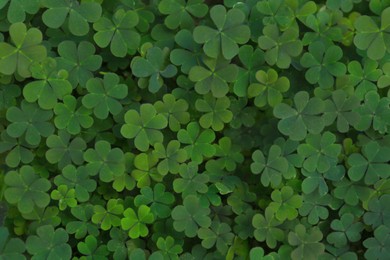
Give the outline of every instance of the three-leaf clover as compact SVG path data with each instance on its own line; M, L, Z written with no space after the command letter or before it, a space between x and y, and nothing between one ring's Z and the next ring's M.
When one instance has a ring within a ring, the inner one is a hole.
M72 188L69 189L67 185L59 185L58 187L51 192L51 198L54 200L58 200L59 202L59 209L61 210L65 210L68 206L71 208L76 206L77 204L76 196L75 194L75 190Z
M116 227L121 225L121 217L124 210L122 203L119 199L111 199L107 201L106 208L100 205L95 205L93 209L94 214L93 215L91 219L94 224L98 224L101 229L104 230L108 230L112 227Z
M283 223L276 219L274 213L271 208L267 207L265 211L264 215L258 213L258 214L254 215L252 220L252 224L255 229L254 234L255 239L260 242L266 241L267 246L271 248L275 248L277 244L277 241L283 241L285 236L283 230L277 227Z
M163 139L163 135L160 130L165 128L167 126L168 122L167 118L162 114L157 112L154 106L150 104L141 104L139 111L133 109L126 112L125 116L125 123L121 129L121 133L125 138L132 139L134 138L134 143L136 148L141 151L148 151L149 145L153 145L158 142L162 143Z
M8 227L3 226L1 227L0 228L0 258L6 260L8 259L23 260L27 258L22 254L25 252L25 245L24 243L21 239L17 238L9 238L9 232L7 228Z
M364 215L364 221L367 225L371 225L375 228L381 225L386 225L384 226L390 227L390 217L389 219L390 213L390 196L389 194L385 194L377 198L373 198L369 201L368 206L368 210Z
M135 168L131 173L132 177L137 181L137 186L138 188L142 188L150 185L152 179L156 181L161 181L163 176L159 174L158 175L157 168L154 166L158 163L158 158L156 158L156 156L151 153L147 154L145 153L141 153L136 156L134 160L134 164Z
M154 145L154 149L153 153L157 158L162 159L157 166L158 173L165 176L168 172L175 174L179 172L179 168L181 163L185 162L187 158L187 154L185 150L180 148L180 142L176 140L172 140L167 144L166 149L162 143L157 143Z
M102 259L106 258L109 254L109 251L107 250L107 246L103 244L98 244L98 242L95 236L89 235L85 238L85 242L80 242L77 244L77 248L80 253L88 257L86 258L89 259Z
M232 143L232 140L228 137L222 137L218 142L218 144L214 144L216 151L215 156L220 158L216 160L219 163L223 164L224 168L229 171L233 171L236 169L237 165L241 164L244 160L244 156L241 154L239 146Z
M245 44L250 39L250 30L248 26L244 24L245 14L239 8L234 8L227 11L223 5L215 5L210 10L210 16L216 28L216 29L203 25L197 26L193 32L194 39L197 43L204 44L203 49L206 55L212 58L217 58L221 52L225 59L231 59L238 54L239 50L238 44Z
M224 254L227 252L229 245L231 245L233 241L234 235L231 231L231 228L228 224L219 222L220 221L214 221L209 228L201 227L198 231L198 236L202 241L202 246L207 249L211 248L215 245L218 251Z
M96 43L99 47L104 48L110 45L110 50L113 55L117 57L125 57L129 52L133 53L138 47L140 43L141 39L140 35L134 28L139 22L139 17L137 13L132 10L125 11L124 9L119 9L114 13L112 17L112 21L104 16L94 23L93 27L96 32L93 38Z
M331 228L335 231L330 233L327 237L327 241L332 244L339 248L347 245L348 241L352 242L356 242L360 240L362 231L364 227L361 222L355 222L355 217L352 213L347 213L342 215L340 219L336 219L331 222Z
M50 181L46 179L39 176L31 166L23 166L17 171L10 171L5 175L4 182L7 186L4 192L4 196L7 202L13 205L17 205L18 210L22 213L29 213L33 211L35 206L41 208L45 208L50 202L50 196L46 193L51 187Z
M272 192L271 195L273 202L270 203L269 208L273 210L277 219L283 221L287 219L291 220L297 217L298 213L297 209L302 206L302 198L300 195L294 194L294 190L289 186L285 186L279 190L277 189Z
M290 245L297 247L291 253L292 259L300 259L315 260L324 252L325 248L324 244L320 243L323 237L321 230L317 227L313 227L308 230L303 224L299 224L295 226L295 230L290 232L288 235L288 241Z
M163 237L159 237L156 243L157 247L157 248L161 250L163 256L168 258L169 259L178 259L179 257L178 255L183 252L183 249L181 245L175 243L174 237L168 236L164 239Z
M35 155L31 150L34 146L29 145L24 141L19 141L15 138L9 136L6 131L1 132L0 153L8 152L5 158L5 163L10 167L17 167L20 163L29 164L34 159Z
M126 209L123 214L125 216L121 220L121 226L123 230L129 230L128 233L129 237L133 239L140 237L144 237L148 235L149 231L146 224L151 224L154 222L155 218L149 207L145 205L142 205L138 207L137 213L131 208Z
M198 167L196 163L191 162L187 164L182 164L179 171L181 178L178 178L173 181L173 190L178 193L182 193L184 198L191 194L202 193L206 193L208 190L207 182L209 181L209 176L206 174L198 174Z
M384 260L387 258L390 253L390 228L386 226L382 225L381 225L374 230L374 237L367 238L367 239L363 241L363 244L367 249L364 255L367 259L371 259L369 258Z
M24 23L14 23L9 27L9 32L13 45L5 42L0 42L0 73L7 75L11 75L15 73L24 78L30 77L31 73L29 67L34 61L37 62L42 61L46 58L47 52L45 47L41 45L42 39L42 34L40 30L36 28L32 28L28 29Z

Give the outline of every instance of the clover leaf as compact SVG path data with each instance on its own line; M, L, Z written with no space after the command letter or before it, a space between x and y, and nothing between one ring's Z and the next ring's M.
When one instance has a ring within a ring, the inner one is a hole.
M152 224L154 221L154 216L149 207L145 205L142 205L138 207L137 213L131 208L126 209L123 214L124 216L125 217L121 219L121 226L123 230L129 230L128 233L129 237L133 239L140 237L144 237L148 235L149 232L146 224Z
M331 228L335 231L330 233L327 237L327 241L332 244L339 248L347 245L348 241L352 242L356 242L360 240L362 231L364 227L360 221L355 223L355 219L354 215L350 213L345 213L347 214L342 215L340 219L336 219L331 222Z
M324 126L324 119L320 116L323 112L325 107L324 102L320 99L316 97L310 98L308 92L301 91L295 94L294 99L295 109L285 103L281 103L275 106L273 111L275 116L276 117L281 119L278 124L279 131L285 135L289 136L290 139L294 141L299 141L304 140L308 132L314 134L319 134L323 130Z
M84 87L89 79L93 77L93 72L97 71L101 67L102 63L102 56L95 54L96 49L94 45L89 42L85 41L81 41L77 46L75 42L66 40L61 42L58 46L58 51L59 57L56 58L58 64L58 68L65 69L69 74L68 80L72 83L73 89L79 84Z
M389 219L390 211L389 205L390 199L390 195L388 194L384 194L378 198L374 198L369 201L368 206L368 210L364 215L364 222L369 225L372 225L373 229L381 225L386 225L384 226L390 227L390 217Z
M94 214L93 215L91 219L93 223L98 225L102 230L108 230L112 227L117 227L121 225L121 218L123 211L124 213L124 208L121 201L117 199L111 199L107 201L106 208L100 205L95 205L93 209Z
M124 157L123 151L119 148L115 148L111 149L111 145L106 141L101 141L95 142L95 148L93 149L91 148L85 151L84 155L84 159L87 163L86 168L90 175L94 176L94 175L98 174L101 181L105 182L109 182L113 180L115 176L119 176L123 174L125 170Z
M313 225L317 224L320 220L320 219L324 220L328 218L329 216L329 212L327 207L331 202L332 197L328 194L320 195L322 194L316 193L309 193L311 194L304 195L303 198L303 204L299 209L299 214L302 216L307 216L308 218L308 222Z
M154 149L153 153L157 158L162 159L157 166L158 173L165 176L168 172L175 174L179 172L179 168L181 163L185 162L187 158L187 154L185 150L180 148L180 142L176 140L171 140L168 144L166 148L161 143L157 143L154 145Z
M50 197L47 193L51 186L51 182L46 179L39 176L31 166L23 166L17 171L10 171L5 175L4 182L7 186L4 192L4 196L7 202L13 205L17 205L18 210L22 213L29 213L33 211L35 206L41 208L45 208L50 202Z
M280 221L283 221L287 219L290 220L295 219L298 214L297 209L302 206L302 198L300 195L294 194L294 190L289 186L285 186L280 189L275 190L271 193L271 197L273 201L270 203L269 208L273 210L275 213L276 218Z
M167 63L169 56L169 50L166 48L162 49L158 47L153 47L148 49L145 57L140 57L138 56L133 58L131 64L131 70L134 76L141 78L138 83L140 86L147 86L149 91L152 93L156 93L160 90L164 83L163 78L171 78L176 75L177 71L176 66ZM146 83L143 85L142 80Z
M206 113L200 117L199 122L202 127L206 129L211 127L215 131L220 131L224 129L224 124L228 123L232 120L233 116L232 112L228 109L230 105L230 101L228 97L223 97L216 99L211 95L205 95L202 99L198 99L195 104L196 109L200 112Z
M75 197L75 190L73 189L68 189L68 186L64 185L59 185L56 190L55 188L51 193L51 198L54 200L58 200L59 202L59 208L61 211L65 210L68 206L71 208L76 206L77 205L77 201Z
M291 27L286 30L280 35L279 30L276 25L271 24L264 27L263 31L263 35L259 37L258 42L260 48L266 51L265 54L265 61L271 66L275 65L281 69L285 69L289 68L293 58L298 56L302 53L303 46L300 40L298 39L299 33L296 29Z
M173 190L178 193L182 193L184 198L191 194L206 193L208 190L207 182L209 181L209 176L206 174L198 174L198 167L196 163L191 162L188 164L183 164L180 166L179 173L182 178L178 178L173 181Z
M41 137L47 137L54 132L54 128L52 124L46 121L51 119L54 114L50 111L46 111L41 109L35 104L22 101L21 104L21 108L13 106L7 110L6 116L8 121L12 122L7 128L8 135L14 138L18 138L23 136L27 143L33 145L38 145L41 141Z
M387 257L390 252L390 230L387 226L381 225L374 230L374 237L367 238L367 239L363 241L363 245L367 248L364 255L367 258L372 258L379 259L383 260L387 258Z
M168 15L164 20L164 24L171 30L178 28L179 26L182 28L190 29L194 27L194 21L192 17L201 18L207 14L208 10L208 6L202 2L204 0L187 0L189 1L181 0L162 0L158 6L159 11L163 14Z
M349 84L355 87L355 94L360 100L364 99L365 94L372 90L376 90L377 88L375 83L379 78L382 74L381 70L377 68L378 64L377 62L369 59L365 60L363 68L361 64L357 61L351 61L348 65L348 72L350 73L349 78Z
M276 145L274 145L269 149L267 161L264 155L260 150L256 150L252 155L253 163L250 165L252 173L257 174L261 173L261 183L267 188L271 183L272 187L278 187L282 181L282 177L287 171L288 167L288 163L287 159L282 156L282 151L280 147Z
M174 196L170 193L165 191L166 189L164 185L158 182L153 188L147 187L143 187L140 192L140 194L135 197L134 204L138 207L142 205L150 205L151 212L156 216L160 218L166 218L170 215L171 211L170 205L171 206L175 200Z
M88 201L90 197L90 193L96 189L97 185L95 180L89 178L89 173L85 167L81 166L77 168L70 164L62 169L62 174L58 175L54 178L54 182L57 186L64 185L75 190L75 195L76 199L80 202L84 202Z
M121 133L125 138L132 139L134 138L134 143L136 148L141 151L147 151L150 145L154 145L155 143L163 141L163 135L160 130L165 128L168 124L168 120L166 118L163 114L157 112L153 105L149 104L142 104L140 107L140 112L135 110L131 110L127 111L124 117L125 119L125 123L121 129Z
M88 259L102 259L108 256L109 253L107 249L107 246L103 244L98 244L98 242L95 236L89 235L86 237L84 242L80 242L77 244L77 248L80 253L88 257L86 258Z
M97 78L92 78L87 81L86 86L89 93L85 95L82 99L82 105L89 109L93 109L95 116L99 119L106 119L110 112L112 115L116 115L120 113L122 109L122 105L118 100L124 99L128 93L128 87L124 84L119 83L120 80L118 75L114 73L106 73L103 79Z
M158 162L158 158L151 153L147 154L145 153L141 153L136 156L134 160L134 164L135 168L131 173L132 177L136 180L138 188L142 188L150 185L152 179L157 181L161 181L162 179L162 175L158 174L157 169L155 166Z
M171 213L172 219L174 220L173 225L174 229L179 232L184 232L186 236L191 237L195 237L198 231L199 227L208 228L211 224L211 220L209 216L210 212L210 209L201 204L199 198L194 195L187 195L183 201L183 205L179 205L174 208Z
M265 211L264 215L258 213L258 214L254 215L252 220L252 224L255 229L254 234L255 239L260 242L266 241L267 246L273 249L276 247L278 241L283 241L285 236L283 230L277 227L283 223L276 219L274 213L271 208L267 207Z
M250 98L255 97L254 102L256 106L261 108L268 104L272 107L274 107L278 104L282 102L283 98L282 93L287 92L290 86L290 83L287 77L282 77L278 78L278 74L274 69L270 69L266 72L261 70L255 73L256 80L260 83L252 83L248 88L248 97Z
M7 18L10 23L13 23L22 22L26 20L26 14L30 14L32 15L36 14L39 10L40 6L40 4L39 0L4 0L0 5L5 5L8 1L9 3L7 15Z
M25 245L24 243L21 239L17 238L9 238L9 232L7 228L7 227L2 226L1 228L0 226L0 258L5 260L8 259L23 260L27 258L22 254L25 252Z
M83 155L83 151L88 147L85 142L82 138L78 137L71 140L71 136L67 132L63 131L59 131L58 135L51 135L47 138L46 143L49 149L47 150L45 155L48 162L53 164L58 163L58 167L61 169L72 163L77 165L81 165L84 161Z
M162 252L162 254L164 257L168 257L170 259L178 259L178 255L182 253L183 251L183 249L181 245L177 244L175 244L175 241L173 237L169 236L168 235L165 239L161 237L159 237L156 244L158 249L159 248Z
M351 180L356 182L364 178L364 182L368 184L373 184L381 178L388 178L390 173L390 166L388 163L390 160L390 148L386 147L381 147L378 142L373 141L365 145L364 145L362 149L362 153L354 153L348 157L348 163L350 167L348 171L348 175Z
M239 146L232 143L232 140L228 137L223 137L218 141L218 145L214 144L216 151L215 156L217 157L221 157L216 161L219 163L223 163L224 168L229 171L233 171L236 169L237 165L241 164L244 160L244 156L241 154Z
M203 95L211 92L215 98L222 98L228 93L229 89L228 83L235 82L238 71L238 67L227 60L215 59L205 57L203 60L204 66L193 66L189 72L189 79L195 83L195 89L197 93Z
M227 252L229 245L231 245L233 241L234 235L235 234L231 233L231 229L229 225L225 223L222 223L215 221L211 224L210 228L206 228L202 227L198 230L198 237L203 240L202 241L202 246L207 249L211 248L215 245L218 251L224 254Z
M316 14L311 14L306 17L302 22L309 28L313 31L306 32L303 37L302 42L305 46L316 42L320 42L330 46L333 45L333 42L339 42L343 40L343 33L342 29L334 24L333 19L333 13L327 9L324 8L319 10ZM350 26L353 28L353 25Z
M34 146L29 145L25 142L18 141L18 140L9 136L6 131L1 132L0 153L8 152L5 158L5 162L8 166L13 168L18 166L20 163L27 164L31 163L35 156L31 150Z
M119 9L112 15L112 20L103 16L98 20L94 23L93 27L96 32L93 38L96 43L99 47L104 48L110 45L110 50L113 55L117 57L125 57L129 53L134 53L139 46L141 39L140 35L134 28L139 22L139 16L135 11L131 10L126 11L123 9Z
M180 130L182 124L185 125L190 121L190 115L188 111L187 111L189 106L187 101L184 99L176 99L175 95L170 94L166 94L161 98L163 99L158 101L153 105L156 109L157 113L162 114L166 117L168 121L168 125L171 130L176 132Z
M204 44L203 49L205 54L212 58L217 58L221 52L225 59L231 59L238 54L239 50L238 44L245 44L250 39L250 30L248 26L244 24L245 14L240 9L234 8L227 11L225 7L221 5L215 5L210 10L210 16L216 28L216 29L204 25L196 26L193 32L194 39L197 43Z
M180 129L177 134L177 137L180 142L187 145L184 148L191 160L198 164L202 163L203 158L212 156L215 154L216 150L212 143L215 139L215 134L213 130L207 129L201 132L199 124L196 122L192 122L188 124L186 129Z
M10 26L9 31L10 37L13 45L5 42L0 42L0 73L7 75L11 75L15 73L23 78L27 78L31 76L31 72L29 71L29 67L34 61L36 62L43 61L46 57L47 53L46 49L42 44L42 34L40 30L36 28L32 28L28 29L24 23L14 23Z
M367 51L367 55L370 59L374 60L378 60L384 58L385 54L390 52L389 38L390 26L390 21L388 18L390 14L390 8L385 8L381 14L381 26L379 27L376 21L375 21L369 16L363 15L356 19L354 25L356 29L356 35L354 38L354 44L358 49Z
M34 102L38 101L39 106L43 109L53 109L57 103L58 99L62 100L65 95L71 94L72 86L67 80L68 73L64 70L56 70L56 62L53 58L49 58L39 63L35 63L31 64L30 69L32 76L38 80L28 83L23 89L23 95L28 102Z
M292 251L291 254L292 259L308 259L312 260L317 259L319 255L323 253L326 247L320 242L323 237L321 230L317 227L315 227L308 229L302 224L295 225L294 231L291 231L288 235L288 242L293 246L298 247Z
M266 16L263 18L263 22L265 25L272 24L276 24L282 28L284 30L288 28L291 24L295 18L294 15L293 11L288 4L285 4L284 1L278 1L280 0L274 1L264 0L257 3L256 4L256 9L262 14Z
M369 187L365 186L360 183L352 182L345 178L343 178L343 179L335 184L335 188L333 192L334 197L344 200L348 205L355 206L360 202L358 201L364 201L368 199L371 191Z
M339 62L343 55L342 49L336 45L332 45L327 48L322 42L315 42L309 45L309 52L305 53L302 57L300 61L302 66L309 69L305 72L305 77L308 82L312 84L318 83L321 88L328 88L334 85L334 76L337 77L344 75L346 72L346 67L343 63Z
M56 29L62 26L65 22L66 18L68 18L67 22L67 26L69 30L73 35L77 36L81 36L86 35L89 31L89 23L95 22L100 18L102 11L101 5L97 3L93 2L81 2L69 0L43 0L42 4L48 9L42 14L42 22L50 28Z

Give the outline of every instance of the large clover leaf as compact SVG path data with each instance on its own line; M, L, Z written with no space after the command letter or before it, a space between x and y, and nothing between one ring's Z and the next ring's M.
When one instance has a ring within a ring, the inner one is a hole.
M138 47L140 43L141 38L137 31L133 28L139 23L139 18L136 12L131 10L127 11L120 9L114 13L112 17L112 21L105 17L101 17L93 26L95 31L97 31L94 36L94 40L99 47L104 48L110 45L110 50L113 55L117 57L125 57L129 53L134 53Z
M7 228L3 226L1 227L0 228L0 259L9 260L23 260L27 258L22 254L25 252L25 245L23 241L21 239L17 238L9 238L9 232Z
M168 144L166 148L161 143L157 143L154 145L154 149L153 153L157 158L162 159L158 164L157 169L160 175L165 175L169 172L175 174L179 172L179 168L181 163L185 162L187 159L187 154L185 150L180 148L180 142L176 140L171 140Z
M198 236L202 241L202 246L207 249L211 248L215 245L217 249L220 253L225 254L233 241L234 235L231 231L231 227L225 223L221 223L218 221L214 221L209 228L203 228L203 227L198 230Z
M206 193L208 190L207 182L209 181L209 176L206 174L198 174L198 167L196 163L191 162L188 164L181 164L179 172L181 178L178 178L173 181L173 190L178 193L181 193L184 198L191 194Z
M299 209L299 214L302 216L307 216L308 220L309 223L313 225L317 224L320 220L320 219L324 220L328 218L329 216L329 212L327 207L331 202L332 198L329 194L321 195L318 193L311 193L303 196L303 204Z
M294 99L295 109L284 103L281 103L276 106L273 111L275 116L281 119L278 124L279 131L285 135L289 136L289 138L295 141L300 141L304 139L308 133L319 134L323 130L324 126L324 121L322 117L320 117L324 110L324 102L320 99L316 97L310 98L308 92L301 91L295 94Z
M116 199L111 199L107 201L106 208L100 205L95 205L93 209L94 214L93 215L91 219L94 224L98 224L99 228L103 230L108 230L112 227L116 227L121 225L121 218L120 218L124 210L124 208L120 200Z
M297 209L302 206L302 198L300 195L294 194L294 190L289 186L285 186L279 190L277 189L272 192L271 195L273 202L270 203L269 208L273 210L277 219L283 221L287 219L291 220L297 217L298 213Z
M222 137L218 142L218 144L214 144L216 151L215 156L221 158L217 159L217 163L221 163L227 171L233 171L236 169L237 165L241 164L244 160L244 156L242 155L240 151L240 147L237 145L232 143L232 140L228 137Z
M126 230L130 230L128 232L130 238L134 239L139 237L143 237L147 236L149 232L147 227L146 224L152 224L154 221L154 216L151 212L151 210L148 206L144 205L142 205L138 207L137 213L131 208L126 209L123 214L124 216L125 217L121 219L121 225L122 229Z
M5 42L0 42L0 73L7 75L11 75L16 72L20 77L27 78L31 76L31 73L29 67L34 61L37 62L44 60L47 54L46 48L41 44L42 40L42 34L40 30L36 28L32 28L28 29L24 23L14 23L9 27L9 32L13 46Z
M89 31L89 23L96 22L100 18L102 11L101 5L97 3L93 2L81 2L70 0L43 0L43 4L47 9L42 15L42 20L48 27L56 29L63 25L65 22L66 18L68 18L67 25L70 31L73 35L80 36L86 35Z
M386 225L384 226L390 227L390 196L389 194L385 194L381 196L379 197L381 198L374 198L369 201L368 206L368 211L365 213L364 218L364 222L369 225L371 225L375 228L381 225Z
M359 49L367 51L367 56L373 60L377 60L381 59L385 56L386 52L390 54L390 18L389 20L390 12L390 8L386 8L381 15L381 26L379 27L376 22L370 16L364 15L357 18L354 24L357 32L354 41L355 46Z
M325 248L324 244L320 243L323 237L321 230L317 226L307 230L303 224L299 224L295 226L295 230L290 232L288 236L288 242L293 246L298 247L292 251L291 254L292 259L300 259L315 260L319 258L317 257L324 252Z
M195 237L198 231L198 227L208 228L211 224L211 220L209 216L211 210L207 207L202 206L198 198L194 195L187 195L183 201L183 205L178 205L173 209L171 214L174 221L173 225L176 231L183 232L184 230L185 235L189 237Z
M148 151L149 145L153 145L158 142L162 143L163 139L163 135L160 130L165 128L168 124L168 120L164 115L157 112L153 105L149 104L142 104L140 107L140 112L134 110L130 110L126 112L125 116L125 123L121 129L121 133L125 138L132 139L134 138L134 143L136 148L141 151Z
M355 217L352 213L347 213L342 215L340 219L336 219L331 222L331 227L334 231L327 236L327 241L332 244L339 248L347 245L348 241L353 242L358 242L361 238L361 233L364 227L362 223L355 221Z
M7 18L10 23L16 23L25 21L26 19L27 14L35 14L39 11L40 7L40 1L38 0L2 0L0 3L0 9L9 2L8 10L7 14Z
M103 79L97 78L92 78L87 81L86 86L89 93L84 96L82 100L82 104L89 109L93 109L95 116L100 119L104 119L107 118L109 113L116 115L120 113L122 109L122 105L118 100L124 99L128 93L128 87L124 84L119 83L120 80L118 75L114 73L106 73Z
M362 64L357 61L351 61L348 65L348 71L351 75L348 75L349 79L349 84L355 87L355 95L361 100L363 100L366 93L373 90L377 90L377 87L375 83L379 78L382 74L382 71L378 67L378 63L375 61L366 58L362 69ZM378 85L379 87L379 82Z
M363 241L363 244L367 249L364 255L367 259L372 259L370 258L376 259L385 260L388 256L390 253L390 228L386 226L382 225L375 229L374 233L374 237L367 238L367 239Z
M245 44L250 39L250 30L248 26L244 25L245 15L240 9L236 8L226 11L225 7L221 5L215 5L210 10L210 16L216 28L216 29L201 25L196 27L193 32L194 40L198 43L204 44L203 49L206 55L212 58L217 58L221 52L225 59L231 59L238 54L239 50L238 44Z
M5 184L8 186L4 192L4 196L8 203L15 205L17 205L18 209L21 213L29 213L33 211L35 206L42 208L46 207L50 201L50 197L47 193L51 186L51 183L46 179L39 176L31 166L22 166L19 171L11 171L7 173L4 179Z
M54 230L53 226L49 225L45 225L37 228L37 235L33 235L28 237L26 241L26 248L29 253L33 256L32 259L46 259L50 260L61 259L68 260L66 259L71 259L72 252L71 248L69 244L67 244L69 237L66 231L61 228Z

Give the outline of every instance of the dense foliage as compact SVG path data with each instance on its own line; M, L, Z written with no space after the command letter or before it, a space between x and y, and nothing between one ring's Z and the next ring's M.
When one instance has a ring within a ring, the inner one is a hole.
M332 259L390 259L390 0L226 0L222 1L186 0L0 0L0 260L37 259L150 259L154 260L261 259L325 260Z

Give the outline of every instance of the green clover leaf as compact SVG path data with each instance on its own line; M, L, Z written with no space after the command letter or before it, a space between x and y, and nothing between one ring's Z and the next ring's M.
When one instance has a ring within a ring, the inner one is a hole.
M182 193L183 198L186 198L189 194L205 193L209 190L207 184L209 180L209 176L206 174L198 174L198 165L193 162L189 162L191 163L181 165L179 170L180 178L176 178L173 182L173 190L177 193Z
M27 238L26 243L26 248L29 253L33 256L32 259L46 259L50 260L59 259L65 259L63 260L71 259L72 251L70 245L66 242L68 242L69 237L67 233L64 229L60 228L54 230L53 226L49 225L40 226L37 230L37 235L32 235Z
M9 238L9 232L7 228L7 227L2 226L1 228L0 226L0 258L6 260L8 259L23 260L27 258L22 254L25 252L25 245L23 241L21 239L17 238Z
M6 174L4 179L4 183L8 186L4 192L4 196L7 202L13 205L17 205L18 209L21 213L29 213L33 211L35 205L39 208L44 208L48 205L50 201L50 197L47 193L51 186L51 182L46 179L39 176L31 166L23 166L17 171L11 171Z
M374 237L372 237L368 238L363 241L363 245L367 248L364 255L367 259L372 258L384 260L386 259L390 252L390 246L389 248L390 240L390 228L386 226L382 225L381 225L374 230Z
M218 142L218 144L214 144L216 151L215 155L216 157L220 157L217 161L217 162L222 164L224 168L228 171L234 171L239 164L243 163L244 159L244 157L241 153L240 151L240 147L237 145L232 143L232 140L228 137L222 137Z
M140 35L134 28L139 22L139 17L136 12L131 10L127 11L123 9L119 9L114 13L112 17L112 21L104 16L94 23L93 27L96 32L93 38L97 45L102 48L106 48L110 44L110 50L113 55L117 57L125 57L129 53L134 53L139 46L141 39Z
M273 110L275 117L282 119L278 122L278 128L281 133L287 136L294 141L299 141L304 140L308 132L314 134L319 134L323 130L324 126L324 119L320 116L323 112L325 107L324 102L320 99L316 97L310 98L308 92L302 91L295 94L294 99L295 109L284 103L277 104Z
M352 213L347 213L342 215L340 219L336 219L331 222L331 228L335 231L330 233L327 237L327 241L332 244L339 248L347 245L348 241L351 242L358 242L361 238L361 233L364 228L363 223L355 221L355 217Z
M212 58L217 58L221 52L225 59L231 59L237 55L239 51L238 44L245 44L250 39L250 30L248 26L244 24L245 18L245 14L240 9L234 8L227 11L223 5L215 5L210 10L210 16L216 28L217 29L202 25L195 27L193 34L195 42L202 44L204 44L203 49L206 55Z
M324 252L325 248L324 244L320 243L323 237L321 230L317 227L313 227L309 229L305 228L305 226L301 224L297 224L294 231L291 231L288 235L288 241L290 245L296 247L291 253L291 259L303 259L314 260L319 258L317 257Z
M157 166L158 174L165 175L169 173L175 174L179 172L180 163L184 163L187 159L187 154L185 150L180 148L180 142L176 140L171 140L165 148L163 144L157 142L154 146L154 151L152 152L157 158L162 159Z
M265 211L264 215L260 214L253 215L252 224L255 229L254 236L257 241L262 242L266 241L267 246L273 249L276 247L278 241L283 241L285 236L282 229L278 228L282 223L282 222L276 219L274 213L271 208L267 207Z
M76 206L77 205L77 201L75 197L76 197L74 189L68 189L68 186L64 185L59 185L56 190L55 188L51 193L51 198L54 200L58 200L59 202L59 208L61 211L65 210L68 206L71 208Z
M95 22L100 18L102 11L101 5L97 3L93 2L81 2L69 0L43 0L43 4L47 9L42 15L42 22L50 28L56 29L62 26L65 22L66 18L68 18L67 22L67 26L69 30L73 35L78 36L82 36L86 35L89 31L89 23Z
M390 211L390 196L389 194L385 194L377 198L373 198L369 201L368 206L368 210L364 215L364 222L368 225L372 225L373 229L381 225L386 225L384 226L390 227L390 217L389 219Z
M5 158L5 162L8 166L13 168L17 167L20 163L27 164L31 163L36 155L30 150L34 147L30 145L24 141L19 141L15 138L9 136L5 130L1 134L0 149L0 153L8 152Z
M142 104L140 107L140 112L132 109L132 110L127 111L124 117L125 123L121 129L121 133L125 138L130 139L134 139L134 144L137 149L141 151L148 151L149 145L153 145L158 142L162 143L163 139L163 135L160 130L166 128L168 124L167 118L162 114L157 112L155 108L152 104Z
M226 254L229 247L233 241L234 235L231 231L231 227L228 224L215 221L211 224L210 228L206 228L202 227L198 230L198 236L202 241L202 246L207 249L211 248L215 245L218 251L222 254Z
M85 242L80 242L77 244L77 248L80 253L88 257L86 258L89 259L101 259L105 258L109 255L109 251L107 250L107 246L103 244L98 244L98 242L95 236L89 235L85 238Z
M129 237L133 239L140 237L146 237L149 232L148 228L146 224L152 224L155 220L154 216L149 207L145 205L142 205L138 207L137 213L131 208L126 209L123 214L125 216L121 220L121 226L123 230L129 230L128 233Z
M14 23L23 22L26 20L26 14L30 14L33 15L37 13L39 11L40 7L40 1L38 0L2 0L0 6L2 6L9 2L8 10L7 14L7 18L10 23Z
M162 255L166 258L171 259L178 259L179 257L178 255L182 253L183 251L182 245L176 244L175 243L174 237L168 236L164 239L163 237L159 237L156 244L158 249L159 249L162 251Z
M111 199L107 201L106 208L100 205L95 205L93 209L93 214L91 219L92 223L96 224L103 230L108 230L112 227L117 227L121 225L121 218L123 211L124 213L124 208L121 201L118 199Z
M156 166L158 159L156 156L151 153L147 154L146 153L142 153L140 154L139 154L135 157L134 162L135 169L131 172L131 176L136 180L138 188L142 188L150 185L151 183L151 179L155 180L160 182L162 180L163 176L159 174L158 174Z
M158 10L163 14L168 16L164 19L164 23L169 29L173 30L179 27L181 28L192 29L194 26L194 20L192 16L196 18L202 18L207 14L208 10L208 6L202 2L204 0L162 0L158 5Z
M343 39L343 32L341 28L334 25L333 22L333 13L326 9L322 9L324 10L320 10L315 14L310 14L302 21L307 27L314 32L306 32L303 37L302 42L305 46L311 44L315 42L321 42L327 45L333 45L333 42L341 42ZM350 26L353 28L353 25Z
M96 236L100 233L99 232L98 228L95 224L90 221L93 214L93 206L89 204L82 204L84 205L79 205L75 207L71 208L71 214L76 218L72 221L71 221L66 224L66 231L70 234L74 234L75 238L79 239L84 237L88 234L90 234Z
M303 195L303 204L299 209L299 214L302 216L307 216L308 220L309 223L313 225L317 224L320 220L320 219L324 220L328 218L329 216L329 212L327 206L331 203L332 197L328 194L321 195L318 193L312 193L308 194Z
M280 189L275 190L271 193L271 197L273 201L270 203L269 208L275 212L276 220L283 221L287 219L291 220L297 217L298 213L297 209L299 209L302 205L302 198L300 195L294 194L294 190L289 186L285 186Z
M40 30L36 28L32 28L28 29L24 23L15 23L10 26L9 31L10 36L13 46L5 42L0 42L0 73L7 75L11 75L15 73L23 78L28 78L32 75L28 68L32 63L42 61L46 58L47 52L45 47L41 44L43 35Z
M378 64L377 62L366 58L362 69L362 64L357 61L351 61L348 65L348 72L350 73L349 78L349 84L355 87L355 95L361 100L363 100L366 93L373 90L378 90L375 83L379 78L382 74L381 70L377 68Z

